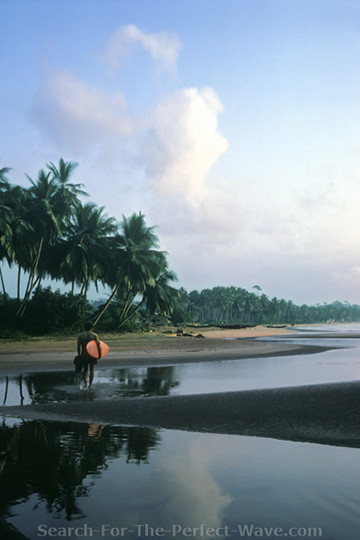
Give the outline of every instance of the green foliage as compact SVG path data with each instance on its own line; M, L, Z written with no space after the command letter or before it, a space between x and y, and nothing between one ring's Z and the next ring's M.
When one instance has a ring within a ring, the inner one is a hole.
M27 333L34 335L42 335L52 333L64 334L76 332L81 330L84 322L91 316L91 308L89 303L83 296L70 293L65 294L61 294L59 290L53 291L49 288L36 290L29 303L24 323Z
M91 307L88 301L82 296L69 293L61 294L59 290L53 292L50 287L44 289L38 288L29 302L28 307L23 317L20 318L17 314L19 302L15 300L0 304L0 320L3 338L20 338L26 335L34 335L57 334L65 335L80 331L83 327L83 323L91 316Z
M343 322L351 322L360 321L360 306L336 301L330 304L311 306L304 305L298 306L292 302L281 299L275 297L271 299L264 294L260 294L261 290L260 286L254 286L258 293L253 293L241 288L231 287L216 287L212 289L204 289L199 292L195 290L188 293L182 288L179 292L179 299L175 301L174 310L172 316L172 321L174 325L189 323L224 325L251 324L295 324L318 323L330 321Z
M46 165L46 170L40 170L35 181L26 174L31 186L27 188L11 185L7 178L10 168L0 168L0 260L18 268L17 314L20 319L15 324L31 333L43 333L49 330L57 332L62 323L66 329L72 327L73 323L63 319L58 312L68 312L68 304L61 305L60 296L50 300L40 288L43 278L49 278L70 285L73 298L76 288L85 299L91 283L96 286L100 283L112 291L108 300L97 313L95 323L99 322L113 301L118 305L112 312L112 316L104 326L115 329L138 326L136 312L144 306L151 314L158 313L163 316L171 312L177 291L169 285L177 277L167 266L166 254L158 249L159 240L153 228L146 225L144 215L135 213L128 217L123 216L121 223L103 213L103 209L92 203L82 204L78 197L86 194L82 189L82 184L69 183L77 164L60 159L58 167L51 163ZM3 274L0 266L0 281L4 301L8 299ZM58 303L55 311L48 311L48 305ZM38 306L40 291L43 310ZM25 316L27 310L30 316Z

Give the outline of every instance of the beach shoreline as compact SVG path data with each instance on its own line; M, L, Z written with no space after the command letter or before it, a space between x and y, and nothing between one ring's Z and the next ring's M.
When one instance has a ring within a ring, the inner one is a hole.
M112 336L105 336L101 338L110 345L110 353L98 362L97 369L119 367L123 368L144 366L151 367L176 364L231 360L300 354L307 354L329 349L326 347L319 347L266 341L266 337L294 334L294 329L258 327L238 330L206 330L198 338L199 332L194 333L194 337L170 335L134 335L117 338ZM24 342L3 343L0 355L0 374L11 374L28 372L73 370L73 360L76 353L76 336L71 340L59 340L49 339ZM256 341L260 336L265 341Z

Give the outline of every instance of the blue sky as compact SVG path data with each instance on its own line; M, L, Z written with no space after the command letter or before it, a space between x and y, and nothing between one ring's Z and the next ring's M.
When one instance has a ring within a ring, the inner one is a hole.
M0 38L1 83L0 88L0 166L12 167L10 181L26 185L25 172L34 178L47 162L62 158L80 163L73 179L84 183L92 201L106 208L107 213L117 218L141 210L150 225L157 225L162 248L168 250L170 265L179 276L179 284L189 290L228 284L250 289L259 284L266 294L311 304L338 299L360 303L360 16L359 0L0 0L1 33ZM11 273L6 273L10 291L15 281Z

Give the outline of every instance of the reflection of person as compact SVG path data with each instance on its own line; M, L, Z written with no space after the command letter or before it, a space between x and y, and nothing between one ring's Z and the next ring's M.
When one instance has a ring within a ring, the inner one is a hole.
M77 347L78 353L82 360L84 372L84 385L86 389L88 382L88 372L90 366L90 375L89 388L91 388L94 376L94 370L97 363L97 359L89 355L86 349L86 345L91 341L95 340L98 348L99 358L101 357L101 353L100 342L98 337L95 333L91 331L93 324L89 321L84 324L85 331L79 334L78 339Z
M104 426L99 424L89 424L88 427L88 436L90 437L94 437L99 438L101 435Z

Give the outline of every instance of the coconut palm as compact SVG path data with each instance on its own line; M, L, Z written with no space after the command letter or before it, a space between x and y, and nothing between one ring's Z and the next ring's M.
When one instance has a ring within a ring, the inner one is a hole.
M26 190L20 186L9 186L8 190L2 194L6 203L7 212L5 212L7 227L5 234L1 234L2 246L2 258L5 258L10 268L14 264L18 264L18 292L17 297L20 298L20 286L21 270L29 267L30 263L30 257L29 248L32 244L32 237L33 227L25 217L25 213L28 203L28 194Z
M158 238L154 231L154 227L148 227L145 222L145 215L140 214L132 214L129 218L123 217L121 224L121 233L114 238L112 246L112 259L104 278L104 282L112 288L112 292L96 318L95 324L98 322L120 290L119 297L123 308L119 318L119 322L129 318L133 311L135 300L139 296L141 305L145 302L146 292L150 287L156 287L156 280L166 268L166 257L164 252L158 250Z
M30 264L28 268L29 275L26 289L23 301L17 313L22 314L36 282L36 278L39 265L40 259L45 242L51 242L56 235L62 235L60 217L57 213L56 194L57 190L55 181L50 178L50 172L46 174L44 170L40 170L36 182L26 175L31 183L31 186L28 191L29 195L29 208L25 215L28 221L32 223L34 229L32 245L27 246L30 256Z
M47 164L48 172L40 170L36 181L32 180L30 176L26 175L31 184L28 190L29 198L28 212L24 216L33 225L33 243L27 245L30 262L27 268L29 275L23 301L17 313L22 314L34 288L45 274L49 274L50 255L55 244L63 235L73 209L79 204L78 195L85 195L81 184L73 184L69 182L71 175L78 164L71 162L65 162L61 157L58 168L51 162Z
M13 258L13 253L11 247L11 240L12 232L10 224L11 221L12 211L9 207L2 203L1 197L0 200L0 259L1 261L5 259L10 266ZM0 279L3 291L4 299L6 299L6 290L1 266L0 268Z
M179 297L179 291L170 285L170 282L176 281L177 277L175 273L165 268L163 272L155 279L155 285L147 287L143 298L146 303L147 311L151 314L158 312L162 315L170 315L173 309L175 300Z
M25 259L25 251L24 246L29 244L29 235L32 228L25 218L24 213L27 207L27 202L28 196L26 190L20 186L12 186L5 175L11 170L3 167L0 171L0 206L1 210L0 219L0 260L5 260L10 268L14 263L18 265L18 283L20 275L21 268L26 266ZM1 270L0 274L4 296L5 294L5 286Z
M59 203L62 207L62 212L69 217L70 217L73 207L77 205L79 201L78 198L80 195L85 196L89 195L83 190L83 184L76 184L70 183L70 179L74 171L78 165L77 163L71 161L67 162L60 158L58 168L51 162L46 165L49 170L52 174L52 179L56 182L58 191L57 196Z
M118 225L114 218L109 218L104 212L104 208L91 203L83 205L78 203L74 208L63 237L50 249L51 253L49 268L51 276L56 279L61 279L66 283L72 283L72 293L76 284L81 286L81 294L85 296L91 282L97 283L103 277L104 269L108 263L109 241L118 230Z

